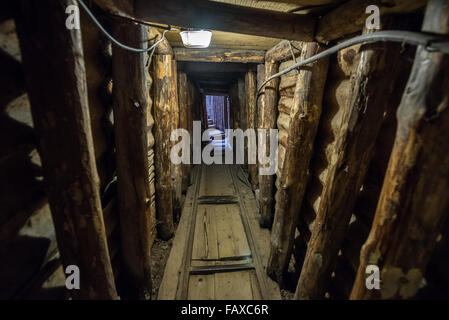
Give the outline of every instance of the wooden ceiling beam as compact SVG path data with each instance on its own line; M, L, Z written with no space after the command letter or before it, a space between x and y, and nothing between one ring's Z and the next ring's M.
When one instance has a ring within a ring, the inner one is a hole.
M346 35L348 35L362 30L369 15L365 12L367 7L370 5L377 5L380 9L380 13L381 17L387 14L402 13L410 12L418 9L424 7L428 0L397 0L393 1L383 0L352 0L343 4L323 17L319 22L317 27L316 40L320 42L325 42L341 38Z
M226 49L210 48L206 50L202 49L174 48L173 49L175 60L180 61L210 62L214 62L253 63L264 63L265 57L265 51L261 50L250 50L230 49Z
M265 57L266 62L276 63L292 59L292 53L296 57L300 55L302 51L298 48L301 48L301 43L296 41L288 41L284 40L279 43L275 46L267 51Z
M234 81L238 78L241 73L188 73L189 77L190 77L198 81L213 83L217 82L222 83L229 83Z
M240 63L221 63L199 62L194 62L178 61L177 66L178 64L178 69L182 70L188 73L209 73L220 72L227 74L227 73L246 72L251 65Z
M205 95L222 96L229 96L229 90L225 91L209 90L205 90L204 93Z
M162 1L150 0L94 0L100 7L109 12L143 21L174 25L191 28L200 28L284 39L304 41L313 41L316 19L309 15L301 15L233 5L203 0L166 0Z

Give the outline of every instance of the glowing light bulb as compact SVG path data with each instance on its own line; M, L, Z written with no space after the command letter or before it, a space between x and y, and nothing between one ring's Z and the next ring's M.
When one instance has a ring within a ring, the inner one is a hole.
M184 46L188 48L206 48L210 45L212 34L212 32L207 30L200 30L188 29L190 30L181 31L180 33Z

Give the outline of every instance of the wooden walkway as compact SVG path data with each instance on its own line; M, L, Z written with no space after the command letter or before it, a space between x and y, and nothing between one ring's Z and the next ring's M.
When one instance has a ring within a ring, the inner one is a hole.
M193 170L193 183L189 188L181 218L159 291L158 299L220 299L250 300L267 299L280 299L279 289L276 283L267 277L265 269L269 251L269 231L260 228L257 219L257 203L240 166L220 165L201 165Z

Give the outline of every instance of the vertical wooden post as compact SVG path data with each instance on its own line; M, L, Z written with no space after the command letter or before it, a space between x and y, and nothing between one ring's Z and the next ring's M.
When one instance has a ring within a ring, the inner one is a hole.
M173 196L172 167L170 159L170 153L171 147L170 136L172 129L172 122L174 103L177 103L177 93L176 78L174 78L173 69L174 61L171 54L159 54L158 50L153 57L153 92L154 114L155 126L154 124L155 147L156 197L156 211L158 222L158 236L167 241L174 235L173 212Z
M145 116L146 122L146 130L148 169L149 191L150 189L149 197L150 201L147 206L150 219L150 228L151 230L150 241L151 247L157 235L156 228L156 201L155 178L154 148L155 140L153 133L154 122L153 111L153 107L152 88L153 84L152 73L152 65L149 60L151 55L149 52L145 61L145 69L147 89L147 107ZM152 32L154 28L147 28L147 39L153 39L151 45L160 38L155 38Z
M127 298L151 299L151 276L150 251L151 247L150 238L151 231L150 224L150 216L147 212L150 204L149 176L147 147L148 148L146 127L147 97L147 87L145 71L145 54L131 52L113 45L112 61L113 65L113 102L118 188L122 257L125 274L124 288ZM119 41L134 47L143 47L147 42L147 31L145 27L129 22L113 22L113 35Z
M112 125L107 119L109 111L113 107L109 100L105 99L104 85L110 76L111 72L110 64L104 61L110 62L109 57L104 55L107 44L106 38L103 34L93 22L84 10L80 10L80 22L83 41L83 50L85 62L88 98L95 155L100 182L100 190L102 190L114 175L115 169L114 164L115 162L113 141L110 137L113 130Z
M320 204L301 273L296 292L296 299L323 299L326 291L336 259L354 208L355 203L373 155L373 149L386 113L395 112L398 103L390 96L402 94L404 84L399 86L401 74L409 72L409 67L404 63L400 45L388 43L368 44L361 47L357 64L352 74L352 91L348 100L348 107L344 109L341 126L323 190ZM388 23L387 17L383 19L384 29Z
M230 113L230 96L228 95L224 97L225 109L225 129L229 129L231 128Z
M448 213L449 201L447 194L449 187L449 129L449 75L448 70L449 56L438 52L429 52L423 47L418 47L413 68L401 103L397 113L398 128L394 145L375 216L369 236L361 251L359 267L351 295L351 299L411 299L419 289L426 266ZM426 32L449 35L449 0L431 0L427 7L422 30ZM366 269L367 265L377 265L381 271L380 290L367 290L365 283L366 277Z
M192 121L191 118L191 113L189 97L189 92L187 82L187 76L185 72L178 72L178 89L179 111L179 127L186 130L190 132L189 128L193 125L188 123ZM190 165L183 164L181 165L182 171L182 192L186 192L189 184L190 178ZM185 147L191 147L186 145Z
M277 118L277 101L279 82L279 77L266 84L262 93L258 99L259 103L258 112L258 128L267 130L265 145L259 145L267 155L270 153L270 129L275 129L277 126L276 122ZM272 224L274 213L273 203L274 201L274 191L275 175L259 175L259 183L260 225L263 227L270 228ZM278 72L279 68L279 64L275 62L266 61L264 67L264 80ZM259 164L259 168L263 167L263 165Z
M171 86L175 87L171 91L172 96L170 97L171 105L169 117L170 133L175 130L180 128L180 114L178 94L178 83L177 64L175 60L172 60L172 70L171 75L172 79ZM182 206L182 175L183 177L182 168L182 164L177 164L171 163L171 173L173 189L173 212L176 219L178 220L181 214ZM171 148L179 141L170 142L170 146L169 153Z
M193 134L193 121L198 120L198 115L197 117L198 110L199 112L198 107L197 102L198 104L197 93L195 87L189 78L187 78L187 84L188 96L187 94L188 101L187 114L189 118L187 122L188 126L187 129L192 137ZM191 144L193 143L191 140Z
M290 121L286 154L277 196L274 220L272 228L270 256L268 260L267 273L276 281L281 282L285 271L290 260L299 210L301 206L307 182L307 174L313 149L313 144L321 115L324 89L328 67L328 59L322 59L307 70L301 70L297 78L293 104L290 114ZM301 59L305 59L319 53L321 49L316 43L305 43L301 55Z
M85 69L80 30L68 30L65 25L66 18L65 7L77 4L71 0L56 1L21 0L17 2L16 23L21 47L28 92L32 108L34 127L39 143L47 193L55 228L59 251L64 266L75 265L80 269L80 290L73 290L74 298L89 299L116 299L117 296L107 243L99 192L99 180L96 168L88 104Z
M200 96L201 102L200 100L201 114L201 118L203 127L203 131L208 129L208 116L207 112L206 95L205 96L204 92L201 92Z
M247 125L247 129L254 130L256 129L256 83L257 81L256 72L252 71L248 71L245 76L245 100ZM258 189L258 169L257 164L248 164L248 168L251 185L253 190ZM257 149L254 149L256 153L257 156ZM256 148L256 145L252 147Z
M238 118L239 128L245 131L248 127L247 122L247 117L246 98L245 77L241 76L238 80L237 84L238 102L240 109L238 112L239 120Z

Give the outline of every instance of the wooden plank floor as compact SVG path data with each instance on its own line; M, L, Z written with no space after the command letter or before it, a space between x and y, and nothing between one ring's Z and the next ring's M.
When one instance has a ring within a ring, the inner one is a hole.
M159 291L158 299L182 299L195 300L200 299L215 300L231 299L242 300L280 299L279 287L267 277L265 271L269 247L269 231L259 228L257 220L257 203L240 166L234 165L203 165L193 168L193 183L189 188L181 218Z

